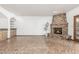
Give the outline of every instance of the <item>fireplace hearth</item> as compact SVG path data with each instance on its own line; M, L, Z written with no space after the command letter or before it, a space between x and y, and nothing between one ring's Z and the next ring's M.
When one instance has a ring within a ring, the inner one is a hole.
M62 34L62 28L54 28L53 31L54 29L54 34Z

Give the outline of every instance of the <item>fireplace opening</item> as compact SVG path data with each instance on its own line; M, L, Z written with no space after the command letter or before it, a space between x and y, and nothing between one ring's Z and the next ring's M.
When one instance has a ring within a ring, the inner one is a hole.
M62 34L62 28L54 28L54 34Z

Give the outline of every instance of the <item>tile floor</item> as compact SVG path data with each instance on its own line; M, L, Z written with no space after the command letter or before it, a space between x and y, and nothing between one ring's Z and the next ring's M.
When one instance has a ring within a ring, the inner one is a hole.
M14 38L3 41L0 42L0 54L4 54L2 53L7 54L70 54L73 53L71 54L78 53L79 53L79 42L70 41L65 39L60 39L55 37L53 38L47 38L47 39L42 36L17 36L19 37L14 37Z

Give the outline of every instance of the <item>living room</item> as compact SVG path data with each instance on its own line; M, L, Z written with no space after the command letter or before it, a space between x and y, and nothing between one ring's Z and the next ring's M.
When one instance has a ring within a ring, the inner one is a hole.
M78 44L79 46L78 40L79 38L78 37L76 25L77 24L76 21L78 21L79 13L78 14L79 8L79 4L1 4L0 7L0 20L1 18L0 27L0 43L1 41L0 45L1 49L0 47L0 53L79 53L79 51ZM71 50L70 48L71 46ZM60 48L57 48L58 47Z

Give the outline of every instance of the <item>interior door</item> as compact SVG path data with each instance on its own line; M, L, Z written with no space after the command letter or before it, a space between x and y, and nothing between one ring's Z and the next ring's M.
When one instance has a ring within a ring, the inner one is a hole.
M74 19L74 40L78 40L79 42L79 16L75 16Z
M78 39L79 41L79 17L77 17L76 20L76 39Z

